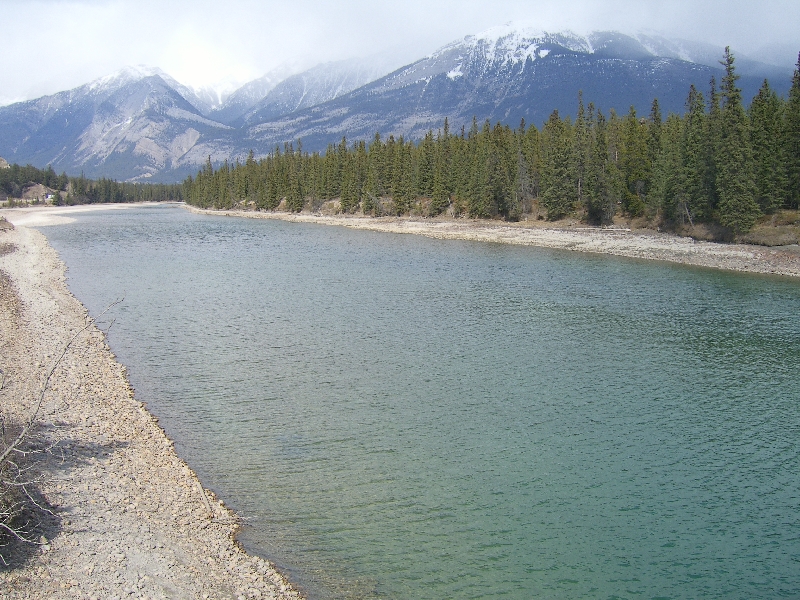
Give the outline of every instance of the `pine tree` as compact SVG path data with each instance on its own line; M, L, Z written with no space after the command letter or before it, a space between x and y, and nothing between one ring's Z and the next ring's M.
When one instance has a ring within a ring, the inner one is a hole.
M661 153L661 129L663 125L661 118L661 107L658 102L658 98L654 98L653 103L650 107L650 117L647 128L647 157L650 167L650 180L647 185L647 192L649 203L652 206L658 211L659 201L653 201L653 189L655 185L655 171L658 158Z
M489 131L489 126L485 123L481 132L477 130L477 121L473 118L473 124L467 142L468 154L470 162L468 185L466 193L468 215L473 218L486 218L492 216L492 201L489 177L490 164Z
M397 215L403 215L410 212L415 198L416 187L415 172L413 161L412 146L411 142L406 143L401 135L396 144L394 165L393 170L394 182L392 194L393 206L393 212Z
M718 160L717 187L719 191L719 220L722 225L731 229L736 233L746 232L754 225L760 213L759 207L755 200L755 187L753 173L753 162L747 118L741 99L741 90L735 85L739 77L735 72L734 57L726 46L724 64L726 72L721 88L722 106L720 141Z
M707 202L708 207L707 218L711 219L719 204L719 189L717 183L719 168L719 161L721 157L721 138L723 127L720 94L717 89L716 78L712 76L710 83L708 115L705 121L705 130L702 145L702 157L704 164L703 171L702 196Z
M639 216L644 210L645 206L644 199L649 186L651 167L648 154L648 132L645 124L637 119L635 108L632 105L624 123L624 152L622 162L622 167L627 192L623 203L627 212L632 216Z
M586 118L582 91L579 91L578 106L578 111L574 129L574 143L572 157L574 162L572 168L576 178L576 199L579 205L583 206L585 202L585 190L589 158L591 151L591 142L589 134L589 130Z
M568 126L559 116L557 109L552 114L542 130L541 141L541 155L542 203L547 210L547 216L549 220L556 220L564 217L573 210L575 199L576 179L572 167L574 163L572 157L572 142Z
M446 161L444 143L440 137L436 142L435 152L432 190L431 201L428 211L428 216L436 216L442 213L450 202L450 195L447 186L447 174L449 170L446 166Z
M602 114L598 110L596 121L590 119L593 138L593 143L587 167L587 180L586 195L587 217L589 222L596 225L606 225L612 223L616 204L615 187L614 183L616 166L609 159L608 141L606 135L606 122Z
M295 155L291 150L284 153L284 161L286 162L285 185L286 208L291 212L301 212L304 205L304 200L302 192L302 182L301 175L295 161L290 159Z
M783 142L785 161L785 171L788 182L787 188L788 196L788 205L792 208L800 208L800 55L798 55L798 61L793 77L785 112Z
M527 170L527 188L530 197L539 197L541 188L540 181L540 165L541 161L540 148L540 134L538 130L535 126L531 125L525 133L524 137L521 141L521 150Z
M416 196L431 198L433 194L434 175L434 171L436 159L433 132L429 130L416 150L418 156L417 185Z
M345 154L342 158L341 184L340 205L341 212L346 213L352 213L356 208L359 202L355 158L350 154Z
M693 224L695 220L702 221L710 219L712 210L712 200L707 186L709 165L707 140L709 135L708 117L705 113L705 102L702 94L692 84L687 101L687 112L684 119L683 136L681 148L681 161L682 171L680 188L681 194L672 196L670 200L680 204L670 208L666 207L667 213L676 215L683 222L686 217Z
M749 109L751 140L755 165L756 199L762 212L769 214L779 208L785 203L788 184L785 169L784 145L781 136L783 125L783 102L770 87L766 79L758 94L753 100Z
M660 138L661 146L654 168L653 196L658 206L663 212L663 217L667 222L685 218L688 203L686 191L684 185L686 181L684 165L684 121L676 115L671 114L662 126Z
M654 174L654 170L661 151L661 146L662 116L659 103L656 97L651 106L651 110L649 120L647 146L648 158L651 168L651 187Z
M508 126L501 126L499 122L491 132L489 175L489 182L492 206L491 212L511 221L520 220L521 208L514 190L517 164L514 138L514 134Z

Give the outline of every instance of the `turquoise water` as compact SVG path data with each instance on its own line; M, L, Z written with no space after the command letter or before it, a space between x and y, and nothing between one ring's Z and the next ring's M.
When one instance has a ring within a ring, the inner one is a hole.
M131 382L204 482L247 520L241 541L249 549L272 559L313 598L800 598L800 285L798 281L539 249L432 239L290 223L193 215L177 207L161 207L78 214L76 223L42 229L68 265L68 285L94 315L122 295L109 336L112 348L129 370Z

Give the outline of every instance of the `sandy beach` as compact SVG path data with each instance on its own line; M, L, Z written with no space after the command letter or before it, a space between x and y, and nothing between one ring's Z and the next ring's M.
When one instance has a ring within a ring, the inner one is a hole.
M396 217L329 216L305 213L203 210L186 205L186 209L199 214L285 220L284 221L333 225L389 233L422 235L439 239L453 239L551 248L582 252L614 255L639 259L663 261L725 270L800 277L800 248L796 245L769 248L762 246L705 242L649 230L640 230L593 228L576 223L569 227L555 228L539 221L512 223L464 219L448 220Z
M118 204L84 205L66 207L46 206L36 206L12 209L0 209L0 214L17 226L30 227L67 224L76 221L73 217L67 215L89 212L116 210L123 210L154 204L152 203L143 203L139 204Z
M240 520L208 491L203 489L194 472L176 453L173 446L144 404L135 399L123 366L118 363L105 342L104 334L92 324L84 331L88 313L66 288L63 264L42 233L24 226L57 222L75 211L110 207L81 207L66 209L0 211L17 227L0 229L0 364L5 378L1 393L4 417L25 420L49 369L73 335L79 334L54 373L39 416L38 445L44 452L34 457L34 496L43 510L36 510L35 544L11 543L0 550L11 566L0 566L0 595L4 598L150 598L297 598L301 597L268 561L247 554L233 541Z

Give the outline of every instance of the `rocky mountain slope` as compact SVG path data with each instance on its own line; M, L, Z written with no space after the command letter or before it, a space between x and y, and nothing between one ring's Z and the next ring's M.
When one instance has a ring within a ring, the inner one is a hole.
M321 150L345 136L351 140L370 138L376 133L417 139L449 118L452 131L469 125L474 117L518 125L521 119L540 126L555 108L563 114L575 114L579 90L601 110L626 113L632 104L644 116L657 96L664 112L681 112L691 83L705 91L713 74L719 78L722 50L690 42L676 42L652 35L629 36L608 31L581 36L569 32L549 33L505 25L449 44L432 54L388 74L372 61L347 61L325 64L298 74L286 67L245 85L220 104L221 98L189 89L157 69L132 68L69 91L0 108L0 154L10 161L43 167L51 163L56 170L129 180L176 181L194 172L210 157L213 163L244 158L251 149L261 156L286 142L302 140L305 150ZM789 88L791 71L741 58L737 60L745 100L752 98L766 76L781 93Z
M319 105L339 97L377 79L386 74L385 61L366 61L358 59L341 61L321 64L304 72L291 76L280 82L251 107L244 115L232 124L249 126L293 114L304 109Z
M585 38L568 32L553 34L499 27L448 45L431 55L340 98L284 118L273 119L248 128L245 137L253 148L302 138L305 148L317 148L346 135L349 139L370 138L377 132L419 138L429 129L438 129L447 116L453 130L469 125L473 117L518 125L521 119L539 126L555 108L563 114L575 114L579 89L587 100L605 112L614 109L625 114L632 104L645 116L657 96L664 112L682 112L691 83L706 91L712 76L720 77L720 64L711 65L704 47L690 49L655 37L639 39L612 32L595 33ZM755 95L765 76L772 78L777 89L789 89L790 72L762 65L758 75L743 75L740 82L746 99ZM696 62L689 60L691 50L701 56ZM757 72L758 64L750 60L749 71Z

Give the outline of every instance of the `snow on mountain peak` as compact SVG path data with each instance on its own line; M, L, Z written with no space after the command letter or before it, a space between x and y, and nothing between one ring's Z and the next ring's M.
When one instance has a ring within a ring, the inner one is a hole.
M164 77L168 77L164 72L157 68L144 65L138 65L134 66L126 66L114 73L99 78L88 84L88 88L93 91L111 88L118 88L132 82L156 75Z
M428 56L427 60L435 60L455 52L461 52L474 56L478 54L488 64L514 64L546 57L551 50L545 46L554 44L572 51L590 53L594 50L588 37L578 35L570 31L550 33L527 23L512 22L502 25L493 27L474 35L470 35L460 40L447 45ZM453 78L458 76L454 71L447 74Z
M505 45L523 40L527 40L541 38L546 35L544 31L535 27L531 24L518 22L510 22L503 25L492 27L473 36L468 36L491 45L496 45L502 40Z

